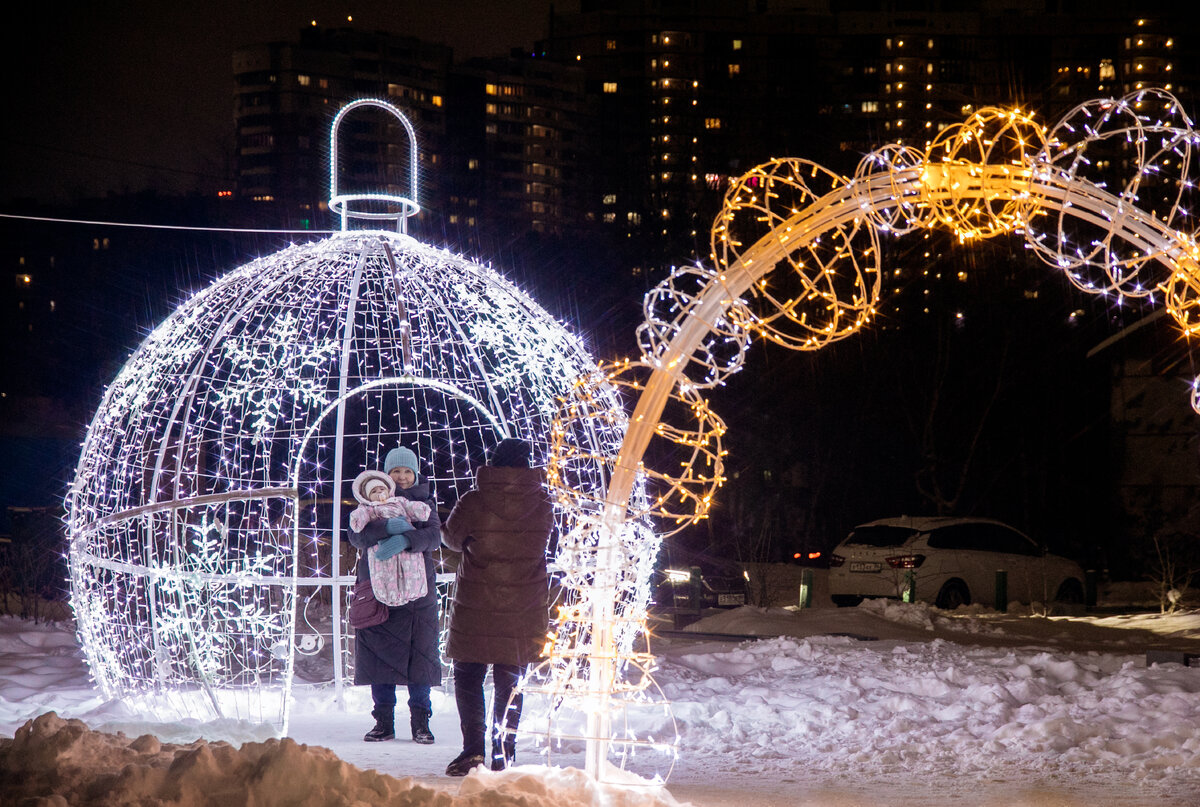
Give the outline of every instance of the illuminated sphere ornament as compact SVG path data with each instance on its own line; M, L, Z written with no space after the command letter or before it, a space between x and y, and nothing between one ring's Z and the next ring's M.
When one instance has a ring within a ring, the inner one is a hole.
M696 266L679 268L646 295L643 306L645 318L636 333L643 361L652 367L657 363L681 328L704 320L704 313L697 308L699 295L712 281L721 282L711 270ZM695 388L710 388L723 384L726 378L741 370L749 339L747 324L752 317L744 302L731 296L713 309L705 338L690 358L684 372Z
M851 181L814 163L796 159L776 159L755 168L732 183L711 233L711 250L721 278L730 268L762 263L752 250L765 243L774 248L775 263L788 270L768 279L760 276L764 269L754 267L761 279L751 287L746 304L753 312L749 327L769 340L793 349L814 350L854 333L871 319L880 292L878 233L865 216L831 224L809 220L803 215L817 200L846 189ZM820 229L819 237L807 237Z
M380 467L387 451L401 443L415 451L440 503L450 505L469 487L487 448L505 436L521 437L533 443L536 464L544 464L559 399L568 394L576 378L597 368L580 341L496 271L395 232L357 230L283 250L234 270L187 300L146 338L108 388L88 430L67 502L72 600L81 641L95 680L107 696L125 698L160 718L237 718L287 727L289 694L299 661L324 646L328 678L341 689L352 667L345 614L355 555L345 532L353 502L349 483L361 470ZM623 424L598 424L588 437L597 456L616 452ZM600 469L582 463L568 471L575 490L600 483ZM402 198L393 222L416 211L415 199ZM361 197L343 194L340 204L350 219ZM599 388L599 400L616 393Z
M864 156L856 169L855 186L861 194L860 205L863 211L881 231L901 235L933 224L937 208L925 201L925 195L915 181L924 168L925 153L914 148L897 144L888 144ZM871 184L868 179L882 175L886 180L886 193L882 203L876 203L870 196Z
M1196 145L1200 137L1176 98L1162 89L1143 89L1119 99L1095 99L1073 108L1052 130L1039 158L1041 174L1056 178L1066 188L1061 207L1033 219L1027 231L1027 241L1044 261L1064 271L1071 282L1088 293L1116 292L1126 297L1147 297L1170 275L1151 242L1136 234L1149 220L1153 227L1193 230L1200 170ZM1073 215L1073 207L1094 206L1096 197L1109 196L1106 214L1098 219Z
M1027 185L1023 192L1012 193L1012 188L1031 174L1030 161L1045 145L1045 134L1041 125L1019 110L983 108L962 123L946 127L936 137L928 149L928 160L923 179L930 192L926 198L933 203L938 218L955 232L960 240L987 238L1016 229L1026 220L1032 203Z

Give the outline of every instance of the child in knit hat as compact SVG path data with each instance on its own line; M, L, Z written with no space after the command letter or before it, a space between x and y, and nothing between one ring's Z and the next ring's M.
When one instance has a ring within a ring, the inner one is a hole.
M431 507L427 503L395 496L396 485L388 474L374 470L367 470L357 475L351 487L355 498L360 504L350 515L350 526L356 532L361 532L368 522L377 519L400 517L407 519L410 523L428 520Z
M350 515L350 527L356 533L361 533L368 523L375 520L402 519L410 530L413 523L428 521L431 510L430 504L395 496L395 484L388 474L372 470L359 473L352 485L354 496L361 503ZM427 587L424 560L419 553L381 554L377 544L366 549L373 592L376 599L388 606L400 605L427 594Z

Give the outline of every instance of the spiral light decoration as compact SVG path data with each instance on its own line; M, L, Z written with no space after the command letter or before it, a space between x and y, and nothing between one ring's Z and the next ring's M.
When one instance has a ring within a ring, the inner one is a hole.
M552 470L549 482L597 552L629 553L632 517L667 517L663 530L706 516L712 496L687 493L693 471L651 470L645 458L655 436L688 435L715 447L718 429L664 427L669 402L686 400L703 422L719 423L691 394L719 384L743 366L749 332L792 349L815 350L856 333L874 317L880 286L878 232L897 234L936 227L946 228L963 242L1020 232L1031 249L1087 292L1164 300L1171 315L1188 335L1200 329L1200 270L1194 209L1197 133L1175 98L1163 90L1141 90L1122 98L1091 101L1076 108L1049 130L1023 111L985 108L941 132L924 152L901 144L888 144L863 158L851 180L799 158L771 160L732 182L711 231L713 270L685 266L648 294L638 340L648 378L632 383L606 379L638 394L617 454L585 456L607 470L603 494L575 492ZM586 770L599 778L612 748L623 756L628 741L612 729L623 707L611 697L627 679L645 682L650 672L611 627L639 623L637 608L625 608L617 620L611 605L636 587L626 580L646 570L631 563L584 576L568 614L560 614L537 689L562 695L572 692L588 716ZM549 463L565 469L583 457L567 434L585 431L597 407L580 405L586 394L560 410ZM651 483L677 488L675 499L646 491ZM1102 179L1121 168L1126 181L1111 189ZM660 507L666 499L692 505L688 512ZM1200 411L1199 378L1191 389L1192 406Z

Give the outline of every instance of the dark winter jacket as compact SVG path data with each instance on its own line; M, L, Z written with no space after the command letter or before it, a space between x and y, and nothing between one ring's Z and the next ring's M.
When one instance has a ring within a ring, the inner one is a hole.
M440 520L427 483L420 482L405 490L397 489L396 496L424 502L430 506L430 520L413 524L413 529L403 533L410 539L410 550L424 554L428 589L425 596L404 605L389 608L389 619L382 624L356 631L355 660L355 684L412 684L433 686L441 684L442 675L438 646L437 598L435 587L435 563L431 554L440 544ZM389 537L386 519L370 521L359 534L349 529L349 542L360 550L357 566L357 581L369 578L369 567L365 549Z
M552 505L542 485L544 471L532 468L483 466L477 473L476 487L459 498L444 526L443 541L448 548L463 553L457 572L446 655L456 661L517 665L530 664L541 657L548 627L548 577L545 554L553 526Z

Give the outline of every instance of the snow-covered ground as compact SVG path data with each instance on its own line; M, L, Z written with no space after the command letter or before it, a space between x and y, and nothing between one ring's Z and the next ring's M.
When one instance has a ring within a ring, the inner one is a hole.
M0 616L0 766L0 804L56 793L63 798L40 804L301 805L365 804L653 807L687 802L708 807L791 804L830 807L901 805L1023 805L1027 807L1200 805L1200 667L1145 664L1148 648L1200 653L1200 613L1045 618L1020 609L1004 615L976 607L950 612L877 600L853 609L744 608L711 614L682 633L652 640L660 665L654 676L671 704L680 735L679 755L665 787L596 786L582 777L579 753L555 756L554 767L524 765L503 773L479 772L461 781L442 775L460 742L452 695L434 690L436 744L422 747L405 739L381 744L362 743L370 697L353 689L348 712L331 705L328 690L308 687L297 694L289 741L274 740L267 730L244 723L150 723L92 690L70 623L43 625ZM634 768L644 776L654 772L658 757L640 758ZM519 746L518 763L535 761L534 752ZM716 633L763 637L733 641Z

